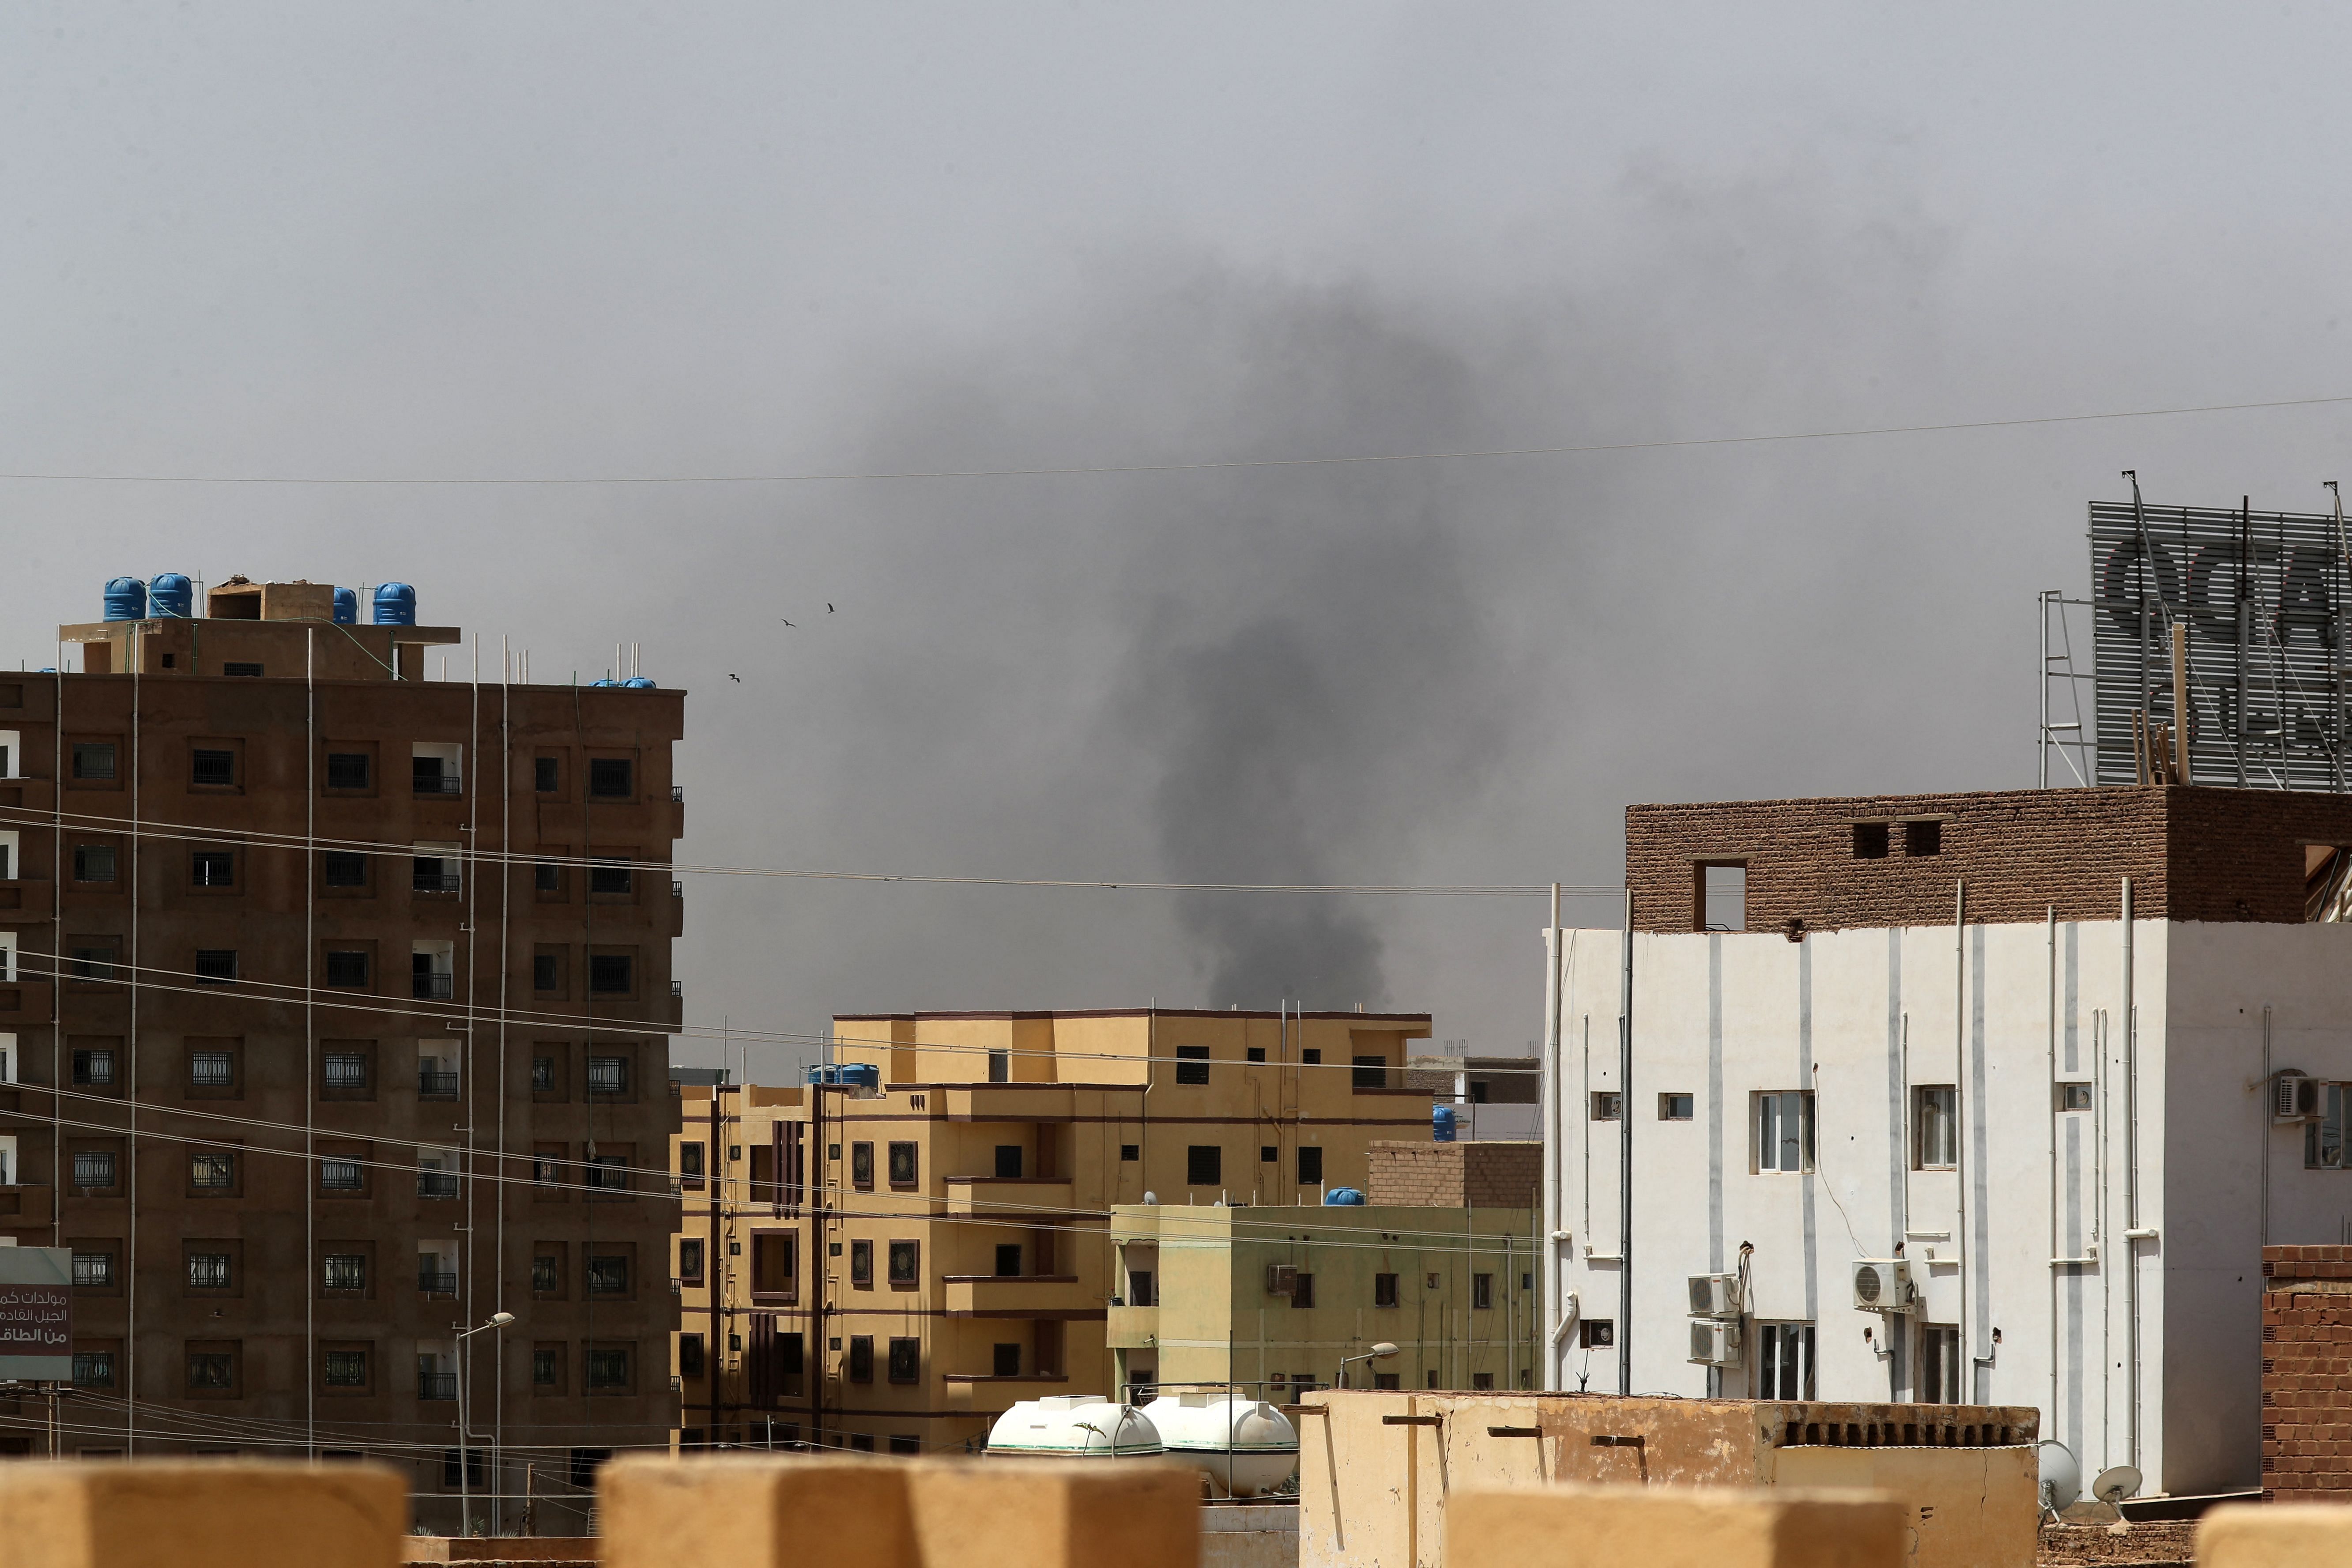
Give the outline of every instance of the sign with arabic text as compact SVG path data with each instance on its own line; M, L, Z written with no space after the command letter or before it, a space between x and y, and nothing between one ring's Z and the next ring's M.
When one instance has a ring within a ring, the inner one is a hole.
M72 1355L70 1253L69 1249L0 1246L0 1381L72 1381Z

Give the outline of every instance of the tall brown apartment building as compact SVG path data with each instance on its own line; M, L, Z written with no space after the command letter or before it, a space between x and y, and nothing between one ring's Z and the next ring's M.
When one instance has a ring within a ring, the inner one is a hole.
M649 688L509 685L423 679L425 647L458 642L457 630L344 620L326 586L230 581L194 616L146 614L59 628L82 670L0 675L0 1227L19 1241L73 1252L75 1386L50 1398L0 1398L0 1451L370 1455L410 1470L421 1523L455 1528L463 1491L478 1523L517 1529L528 1493L541 1532L578 1527L593 1468L613 1450L667 1441L676 1409L667 1368L677 1309L667 1260L675 1212L664 1165L676 1119L664 1039L679 1017L669 954L683 907L666 868L684 811L671 776L684 695ZM503 1311L514 1321L457 1338Z
M977 1447L996 1416L1018 1400L1151 1385L1161 1376L1158 1344L1111 1346L1106 1332L1115 1306L1150 1306L1150 1279L1119 1279L1111 1252L1110 1213L1118 1204L1316 1205L1331 1188L1367 1186L1375 1141L1429 1137L1430 1096L1401 1085L1409 1043L1430 1035L1428 1015L1133 1010L861 1016L836 1018L833 1051L840 1081L787 1086L688 1086L673 1166L684 1187L677 1272L685 1288L677 1357L684 1441L917 1452ZM1327 1381L1338 1352L1320 1346L1310 1365Z

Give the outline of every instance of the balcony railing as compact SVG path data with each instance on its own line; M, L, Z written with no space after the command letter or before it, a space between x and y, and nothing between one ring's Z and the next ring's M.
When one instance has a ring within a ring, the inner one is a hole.
M418 1376L418 1396L420 1400L456 1400L457 1394L457 1375L454 1373L420 1373Z
M455 1098L459 1090L459 1074L455 1071L442 1071L431 1069L420 1069L418 1076L418 1091L421 1097Z
M682 982L674 980L670 984L670 993L673 997L682 998L683 993Z
M420 796L455 795L464 793L461 777L446 774L419 774L413 777L413 793Z
M674 784L670 790L670 798L673 803L683 804L685 797L683 786Z
M459 1180L455 1173L431 1172L420 1172L417 1180L417 1195L422 1198L443 1199L454 1199L459 1195Z
M462 877L460 873L451 872L415 870L412 876L412 889L418 892L441 893L456 893L462 890Z
M417 1278L418 1290L423 1294L429 1296L455 1296L457 1289L457 1275L454 1272L446 1272L420 1269Z
M417 999L447 1000L453 996L453 974L446 973L412 973L413 996Z
M683 899L684 886L682 880L673 879L671 883L671 896L675 899Z

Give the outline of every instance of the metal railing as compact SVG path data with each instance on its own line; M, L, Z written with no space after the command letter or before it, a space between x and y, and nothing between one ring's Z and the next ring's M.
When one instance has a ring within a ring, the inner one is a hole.
M673 997L682 998L683 994L682 982L674 980L670 984L670 993Z
M459 1180L454 1173L419 1172L417 1183L417 1195L424 1198L454 1199L459 1195Z
M446 774L418 775L413 777L413 793L419 796L440 795L456 795L463 793L463 784L460 777Z
M418 1091L421 1096L450 1098L456 1097L459 1090L459 1074L456 1071L442 1071L422 1068L418 1074Z
M420 1372L417 1376L419 1400L455 1400L457 1395L457 1375L454 1373L427 1373Z
M683 804L685 797L683 786L674 784L670 790L670 798L673 803Z
M430 872L419 869L412 872L412 889L420 892L455 893L462 890L462 877L460 873L441 871Z
M684 886L682 880L673 879L670 884L671 895L674 899L683 899Z
M430 1296L455 1296L457 1287L457 1275L454 1272L441 1272L420 1269L417 1278L418 1289L421 1293Z
M413 996L417 999L447 1000L453 996L453 975L446 973L413 973Z

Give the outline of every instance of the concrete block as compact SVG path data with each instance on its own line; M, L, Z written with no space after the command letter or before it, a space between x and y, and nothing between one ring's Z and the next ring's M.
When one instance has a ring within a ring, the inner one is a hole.
M1608 1568L1630 1563L1654 1568L1898 1568L1908 1547L1902 1509L1884 1494L1840 1490L1555 1487L1459 1490L1450 1500L1446 1518L1445 1561L1456 1564L1510 1563L1516 1568Z
M1196 1568L1200 1559L1200 1484L1198 1469L1174 1463L1017 1460L924 1460L906 1466L922 1568L1091 1568L1114 1560L1123 1568Z
M201 1460L15 1462L0 1466L0 1568L399 1568L407 1521L406 1480L383 1466L225 1459Z
M604 1568L671 1568L682 1562L725 1563L730 1568L771 1568L802 1561L816 1542L834 1568L919 1568L908 1501L907 1467L878 1459L719 1455L687 1457L640 1455L619 1458L598 1471L598 1501Z
M2338 1560L2352 1553L2352 1504L2289 1501L2271 1504L2231 1504L2213 1509L2201 1519L2196 1536L2197 1568L2285 1568Z

